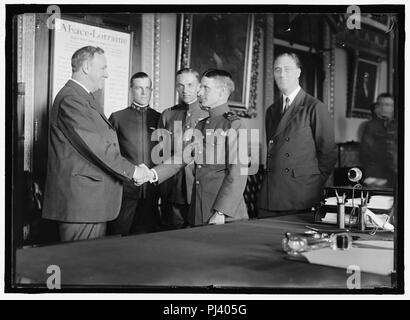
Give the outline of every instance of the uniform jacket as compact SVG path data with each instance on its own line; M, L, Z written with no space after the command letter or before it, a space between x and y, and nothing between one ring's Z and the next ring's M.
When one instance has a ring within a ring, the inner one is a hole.
M283 103L282 97L267 109L266 116L267 159L266 164L266 172L262 184L259 200L259 207L265 210L277 211L300 210L309 208L317 204L321 199L324 184L334 168L337 157L337 152L334 140L334 131L333 120L324 104L301 89L281 119L281 114Z
M160 113L149 107L141 107L133 104L125 109L112 113L109 120L116 129L121 153L126 159L136 165L144 163L150 168L153 164L151 158L151 151L157 142L151 140L152 133L157 129ZM124 191L126 196L134 199L145 198L148 192L156 192L157 187L153 184L145 183L141 187L137 187L133 184L125 184Z
M45 189L43 213L44 218L66 222L87 223L96 223L105 222L116 218L120 209L123 187L122 182L131 180L134 172L134 165L121 156L116 132L114 128L105 116L102 109L91 94L87 93L81 86L70 80L60 91L56 97L51 111L46 184Z
M171 144L171 154L174 154L175 150L173 141L175 133L178 141L182 141L184 131L197 127L198 121L205 118L209 115L207 111L201 109L199 102L197 101L189 105L181 103L165 110L162 114L159 122L158 127L168 130L171 134L172 139ZM193 177L193 163L180 169L174 176L160 184L160 193L162 201L181 204L189 204L191 199L191 195L194 178ZM182 132L177 131L178 126L176 124L178 120L182 126ZM182 148L187 144L184 141Z
M213 109L209 109L209 116L199 122L196 128L202 132L204 138L199 144L199 148L195 151L194 182L192 192L192 197L188 217L188 222L192 225L198 225L207 224L210 218L216 210L225 214L227 221L243 219L247 219L248 217L246 206L243 198L243 194L247 179L247 174L241 174L241 167L247 167L247 163L243 166L240 162L232 163L228 160L230 156L236 154L238 148L237 139L239 129L246 129L240 118L230 112L226 103ZM184 165L162 165L155 167L159 178L160 183L164 181L180 170ZM215 134L209 137L206 130L214 130ZM231 128L231 133L231 142L229 144L228 133Z

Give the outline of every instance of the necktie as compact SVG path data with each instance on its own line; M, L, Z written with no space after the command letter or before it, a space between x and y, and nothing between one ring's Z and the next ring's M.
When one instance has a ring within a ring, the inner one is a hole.
M282 115L283 116L289 107L290 105L290 101L289 97L286 97L285 102L285 104L283 108Z

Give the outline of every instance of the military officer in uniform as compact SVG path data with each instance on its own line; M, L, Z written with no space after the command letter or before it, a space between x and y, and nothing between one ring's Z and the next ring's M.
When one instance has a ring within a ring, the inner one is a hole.
M171 155L176 149L172 142L177 141L182 141L183 135L187 130L196 127L198 121L208 116L208 112L202 109L198 100L198 94L200 87L198 72L189 68L185 68L178 71L176 75L176 88L179 97L180 103L164 111L161 116L158 127L168 130L171 134L178 135L176 139L171 139ZM160 184L161 208L161 218L162 226L167 229L181 228L187 226L187 218L193 182L193 162L185 167L180 169L174 176ZM190 139L189 138L183 143L182 149Z
M222 70L211 69L205 72L201 79L201 88L199 94L202 106L208 110L210 116L198 122L197 128L201 134L202 138L198 149L194 149L194 174L195 180L193 185L191 202L188 215L188 221L191 226L195 226L207 224L222 224L228 221L248 219L247 209L243 198L243 194L248 176L243 169L248 167L248 163L242 163L238 160L232 161L237 153L239 145L238 138L238 130L246 128L241 119L230 111L227 103L230 95L234 90L234 85L231 74ZM163 164L155 167L152 171L159 183L165 181L187 163L175 164Z
M126 159L135 164L144 163L149 166L152 166L151 157L151 151L155 144L151 139L152 132L157 129L160 114L149 106L152 89L152 81L145 72L137 72L131 78L130 83L130 87L133 97L133 101L131 105L125 109L113 113L109 119L117 132L121 153ZM156 185L148 183L139 186L129 183L124 185L124 189L121 208L119 216L108 224L108 233L125 235L132 234L157 231L159 229L158 188Z

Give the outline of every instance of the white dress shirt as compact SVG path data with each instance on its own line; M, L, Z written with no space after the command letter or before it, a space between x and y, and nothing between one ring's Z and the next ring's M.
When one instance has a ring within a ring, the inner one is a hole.
M284 111L284 108L286 104L286 98L289 98L289 106L291 105L294 100L296 96L299 92L301 88L298 84L298 87L290 94L286 96L287 95L283 95L283 102L282 111Z

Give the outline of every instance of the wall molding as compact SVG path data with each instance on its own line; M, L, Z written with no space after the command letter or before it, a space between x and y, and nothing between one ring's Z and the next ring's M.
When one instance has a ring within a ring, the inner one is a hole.
M18 16L17 21L17 83L24 83L25 90L24 105L24 113L25 117L24 122L24 171L32 172L33 168L33 148L35 128L34 123L34 99L35 53L35 42L36 20L36 14L24 14Z
M326 103L329 111L332 117L334 117L334 103L335 69L335 37L328 26L325 24L324 41L324 48L330 48L330 50L325 52L323 56L323 64L325 72L325 79L328 80L323 82L323 99Z

